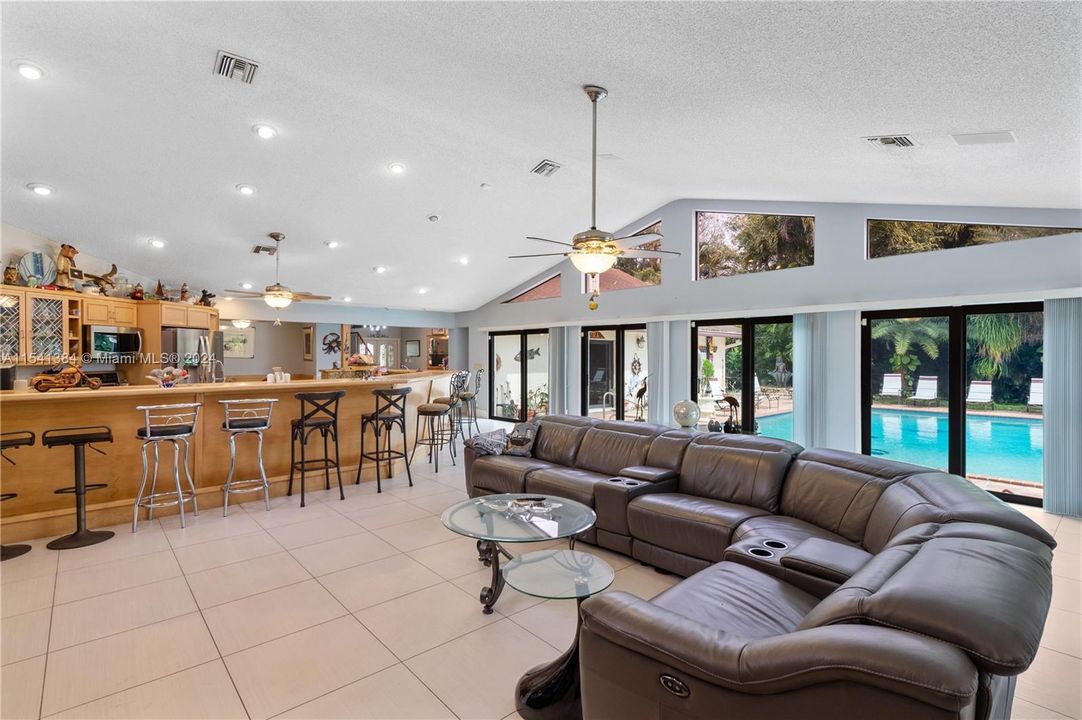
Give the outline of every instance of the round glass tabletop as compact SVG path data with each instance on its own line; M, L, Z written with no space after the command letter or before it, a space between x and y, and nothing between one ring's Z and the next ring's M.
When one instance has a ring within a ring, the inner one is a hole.
M482 540L501 542L529 542L570 537L593 527L597 515L588 506L566 498L533 494L499 494L468 499L452 506L443 512L441 520L447 528L458 534Z
M582 552L563 549L550 549L522 554L509 562L503 569L504 580L508 585L525 594L550 599L579 599L588 597L609 588L614 579L614 571L609 564L597 556Z

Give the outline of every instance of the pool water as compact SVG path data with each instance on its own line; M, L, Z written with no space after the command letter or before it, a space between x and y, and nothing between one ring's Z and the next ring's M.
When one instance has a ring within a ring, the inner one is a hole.
M966 474L1041 483L1043 475L1043 423L1041 419L1007 417L969 413L966 418ZM872 455L945 470L947 466L948 419L946 413L939 413L899 410L872 409ZM760 434L791 439L793 435L792 412L759 418Z

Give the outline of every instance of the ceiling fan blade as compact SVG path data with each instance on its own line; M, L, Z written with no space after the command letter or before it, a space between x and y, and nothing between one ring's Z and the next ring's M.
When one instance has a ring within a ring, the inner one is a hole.
M264 296L262 292L242 290L225 290L224 292L231 295L235 295L247 297L260 298Z
M544 254L536 254L516 255L508 256L508 259L530 258L541 257L567 256L569 253L546 253Z
M316 295L311 293L298 291L293 291L293 299L296 300L324 301L333 299L330 296Z
M659 258L666 254L671 255L680 255L681 253L675 251L653 250L643 250L633 249L631 250L625 250L621 252L620 257L633 258Z
M538 237L529 236L528 235L526 239L530 240L546 242L560 245L568 247L572 247L572 243L569 243L542 238Z
M656 233L648 233L646 234L629 236L618 238L613 241L618 249L628 249L651 242L663 239L663 235Z

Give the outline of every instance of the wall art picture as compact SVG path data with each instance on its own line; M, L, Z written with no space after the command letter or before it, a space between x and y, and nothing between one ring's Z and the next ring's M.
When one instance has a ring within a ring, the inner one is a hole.
M420 340L407 340L405 343L405 357L420 357Z
M250 359L255 357L255 327L242 328L244 329L230 328L225 328L221 330L223 338L223 353L225 358L245 358Z

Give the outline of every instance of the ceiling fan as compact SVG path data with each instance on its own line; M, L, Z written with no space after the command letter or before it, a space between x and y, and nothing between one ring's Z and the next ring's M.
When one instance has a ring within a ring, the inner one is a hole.
M598 275L612 268L618 258L661 258L664 254L681 255L675 251L635 249L644 244L663 239L660 233L648 233L617 238L611 233L596 228L597 164L597 103L608 95L607 89L594 85L587 85L582 88L591 101L592 109L591 224L589 229L574 235L571 243L530 236L526 239L569 247L568 252L514 255L509 258L521 258L567 256L578 271L587 275L588 289L592 292L589 307L592 311L597 308L597 300L600 290Z
M330 300L331 296L318 295L300 291L294 291L280 283L279 274L281 250L281 243L285 238L284 233L272 232L268 236L276 242L275 253L275 283L266 287L262 293L248 290L226 290L230 294L245 297L261 297L267 305L276 310L285 308L295 301L323 301ZM280 324L280 320L276 320L275 324Z

